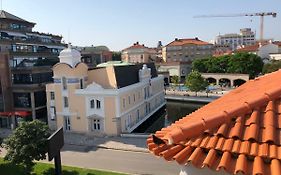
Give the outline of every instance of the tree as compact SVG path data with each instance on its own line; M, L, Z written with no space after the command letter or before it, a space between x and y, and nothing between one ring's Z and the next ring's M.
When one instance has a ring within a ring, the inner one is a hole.
M175 75L171 77L171 82L177 86L178 84L179 86L180 81L179 76Z
M262 73L264 74L273 72L279 70L281 67L281 60L272 60L272 61L268 63L263 66L263 70Z
M208 85L207 81L204 79L198 71L192 71L186 78L185 85L192 91L196 92L196 96L197 96L197 92L202 91L200 90L205 90Z
M208 69L207 67L207 63L209 60L209 58L205 58L201 59L195 59L192 63L192 70L197 70L195 71L206 73Z
M35 120L30 122L22 122L16 129L8 138L4 140L4 146L7 150L7 153L4 159L16 164L21 165L25 168L27 175L31 172L34 165L33 159L38 161L46 158L47 149L47 145L46 143L47 139L50 135L50 133L47 125L42 122L38 120Z
M113 52L112 56L112 60L115 61L120 61L121 59L121 52Z
M262 72L263 67L263 63L262 59L258 56L254 54L248 53L239 53L232 55L229 60L227 71L229 73L240 73L249 74L250 78L253 78Z

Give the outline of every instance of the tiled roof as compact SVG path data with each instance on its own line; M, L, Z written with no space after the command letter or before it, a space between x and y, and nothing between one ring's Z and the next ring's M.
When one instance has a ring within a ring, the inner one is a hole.
M149 48L143 45L145 44L140 45L142 44L139 44L139 42L134 43L132 46L131 46L125 49L123 49L123 51L125 50L132 49L136 49L147 48Z
M210 45L210 43L200 40L197 38L192 38L190 39L176 39L167 45L168 46L180 46L188 44L201 45Z
M150 151L155 155L160 156L169 161L174 160L180 164L184 165L191 164L196 167L201 168L208 168L217 171L225 171L231 174L243 173L253 175L281 175L281 76L281 70L273 73L251 80L220 98L210 103L181 119L168 127L156 132L154 135L166 143L159 144L150 136L147 140L147 144Z
M257 44L253 45L247 46L237 49L236 52L253 52L258 51L259 47L260 47L259 44Z

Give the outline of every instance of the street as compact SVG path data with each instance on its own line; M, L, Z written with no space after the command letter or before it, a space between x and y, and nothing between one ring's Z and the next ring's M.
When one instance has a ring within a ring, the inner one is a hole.
M180 170L180 166L174 162L168 162L162 159L158 158L153 155L149 153L145 153L126 151L96 148L97 147L91 147L71 145L65 145L61 153L62 159L62 164L65 165L80 167L88 168L105 170L121 172L130 174L147 175L171 175L178 174Z

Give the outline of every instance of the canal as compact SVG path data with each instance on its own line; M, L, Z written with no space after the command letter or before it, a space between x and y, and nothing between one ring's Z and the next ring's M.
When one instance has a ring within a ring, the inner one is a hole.
M168 100L166 104L166 107L164 107L159 111L152 116L137 128L134 131L134 133L154 133L162 128L167 126L171 124L185 116L196 110L206 104L202 103L186 102L172 101Z

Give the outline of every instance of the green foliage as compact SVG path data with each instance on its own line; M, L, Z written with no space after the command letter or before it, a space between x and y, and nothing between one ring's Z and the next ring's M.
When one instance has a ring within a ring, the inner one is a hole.
M251 79L258 75L262 71L263 65L262 59L258 56L254 54L246 53L237 53L233 55L222 56L218 57L213 57L202 59L198 59L194 61L193 60L192 69L200 72L209 73L238 73L249 74Z
M31 171L34 165L33 159L38 161L46 158L47 148L46 141L50 134L48 127L46 124L38 120L35 120L30 122L22 122L16 129L8 138L4 140L4 146L7 150L7 155L3 158L10 161L15 164L23 166L25 169L27 174Z
M62 166L62 174L65 175L122 175L124 174L104 171L98 170L89 169L72 167L66 166ZM3 160L0 156L0 175L21 175L25 173L23 167L19 165L16 165L8 161L3 161ZM42 163L36 163L34 167L34 170L29 174L38 175L51 175L55 174L54 165L50 164Z
M264 65L262 73L264 74L273 72L279 70L281 67L281 60L275 60L271 61L271 62Z
M121 61L121 52L113 52L112 56L112 60L115 61Z
M171 77L171 82L176 85L178 85L180 82L179 76L175 75Z
M197 92L203 90L205 90L208 85L207 81L205 81L205 80L198 71L192 71L186 78L185 85L192 91L196 92L196 96L197 96Z

